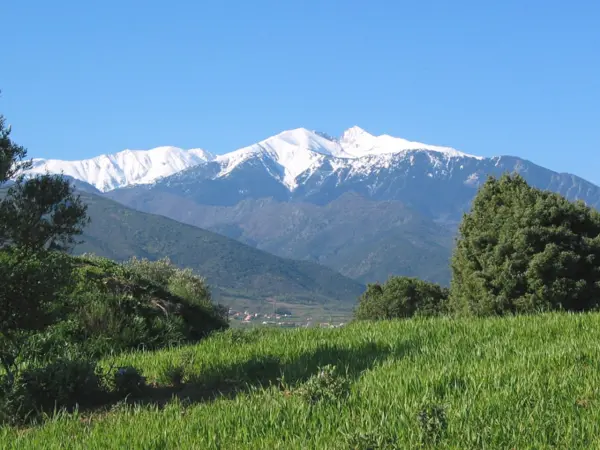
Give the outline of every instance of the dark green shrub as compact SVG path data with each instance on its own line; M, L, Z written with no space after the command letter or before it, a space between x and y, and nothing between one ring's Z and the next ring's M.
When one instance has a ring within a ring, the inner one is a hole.
M458 314L493 315L536 312L559 309L578 311L598 309L600 298L600 213L581 202L572 203L559 195L530 187L520 175L505 175L498 179L490 177L479 191L473 202L470 213L464 216L452 261L451 306Z
M96 361L62 358L44 366L27 369L20 372L12 382L5 375L1 383L2 389L0 395L0 413L2 422L13 424L23 423L37 418L43 413L50 413L59 409L94 403L102 398L103 392L101 385L101 378L97 370Z
M57 321L61 316L63 308L59 298L71 281L71 270L70 257L59 253L42 251L35 253L18 248L0 249L0 332L3 337L0 344L0 362L6 372L12 376L17 369L14 365L17 359L22 358L22 348L26 343L26 339L32 332L41 331Z
M103 258L85 256L73 259L74 270L73 276L74 282L64 302L68 307L63 309L68 312L64 315L72 324L68 331L62 334L61 339L77 343L88 354L99 357L106 354L132 349L156 349L199 340L213 332L228 327L226 311L211 302L207 287L202 279L193 275L190 271L181 270L163 261L155 263L143 260L138 263L119 264ZM143 276L153 276L157 282Z
M369 284L366 291L360 298L354 316L359 320L375 320L405 318L415 316L433 316L442 314L446 312L448 294L448 290L436 284L409 277L392 277L384 284Z
M118 368L115 370L109 384L109 388L121 397L132 396L137 396L141 395L146 387L146 379L139 370L131 366L127 366Z

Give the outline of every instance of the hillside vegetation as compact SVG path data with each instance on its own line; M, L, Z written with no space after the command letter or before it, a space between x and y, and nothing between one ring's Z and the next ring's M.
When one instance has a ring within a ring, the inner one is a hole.
M550 314L497 319L439 319L356 323L340 330L258 330L252 333L225 332L191 347L153 352L137 352L105 360L102 365L135 365L150 382L158 381L133 408L120 404L98 412L82 411L74 415L64 415L24 433L13 429L0 430L0 441L6 449L63 448L68 435L67 448L146 448L361 449L441 448L463 449L500 448L536 449L543 448L591 449L600 446L600 347L600 314ZM181 367L184 374L183 384L175 386L162 375L174 367Z
M73 248L76 253L87 252L119 261L126 260L133 256L151 259L167 257L181 267L189 268L202 275L210 286L215 299L230 304L240 299L248 299L257 304L273 297L279 300L293 303L316 304L332 303L343 309L349 309L364 289L363 285L332 270L311 262L287 260L243 244L235 240L161 216L140 212L103 197L83 191L81 198L87 206L91 222L84 230L81 239L82 243Z
M412 276L447 285L450 279L449 262L454 240L454 230L437 224L398 201L374 201L352 192L345 193L324 206L305 202L283 202L272 199L246 199L233 206L201 205L192 199L159 190L137 188L119 190L105 194L137 210L161 215L222 234L239 241L282 257L316 262L362 282L382 282L392 275Z

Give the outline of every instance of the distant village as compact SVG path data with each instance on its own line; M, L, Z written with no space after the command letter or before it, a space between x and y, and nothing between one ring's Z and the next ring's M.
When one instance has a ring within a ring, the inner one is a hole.
M238 311L229 308L229 318L237 322L242 325L258 325L280 327L285 328L308 327L335 328L344 326L345 322L332 323L332 322L315 322L312 317L298 318L294 318L291 313L263 313L251 312L247 310L243 311Z

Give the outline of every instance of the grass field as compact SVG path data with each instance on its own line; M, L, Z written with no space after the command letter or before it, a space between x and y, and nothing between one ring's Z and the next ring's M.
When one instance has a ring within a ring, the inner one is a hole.
M197 345L168 351L122 355L103 364L131 364L142 369L148 380L159 383L135 406L112 405L103 410L60 415L39 426L22 429L3 429L0 433L0 447L10 449L74 448L181 449L304 449L401 448L513 449L539 448L583 449L600 448L600 314L571 315L553 314L532 317L456 320L443 319L354 324L341 329L255 330L251 332L228 332ZM333 399L312 403L297 390L325 364L336 364L350 383L348 397L333 389ZM185 384L178 388L167 386L162 372L171 364L185 366Z

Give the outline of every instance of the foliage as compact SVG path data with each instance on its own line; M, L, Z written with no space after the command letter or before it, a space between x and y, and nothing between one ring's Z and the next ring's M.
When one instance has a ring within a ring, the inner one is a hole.
M42 413L51 413L55 410L72 407L78 404L92 403L102 396L101 378L98 373L96 362L88 360L60 358L42 367L33 367L20 372L14 382L4 379L1 384L0 395L0 423L18 424L38 418Z
M453 309L461 313L481 315L513 313L529 313L544 310L562 309L574 311L583 311L597 308L600 300L600 213L579 202L573 203L558 195L530 187L520 175L505 175L498 179L490 177L477 194L470 213L464 217L452 262L451 304Z
M355 317L360 320L374 320L404 318L415 316L433 316L445 313L448 294L448 290L436 284L409 277L392 277L384 284L369 284L365 292L360 298L355 313Z
M364 432L357 430L353 430L353 431L345 435L345 448L351 450L395 450L399 448L395 440L389 436L385 436L380 433L374 431Z
M171 364L165 367L162 373L162 381L166 381L166 383L172 386L177 387L181 387L186 373L185 366L182 364Z
M276 308L274 312L277 314L282 315L292 315L293 311L288 307L284 307L280 306Z
M328 364L318 369L318 373L310 377L298 390L299 395L304 399L310 403L316 403L322 401L336 402L345 398L349 393L349 379L339 372L335 365Z
M226 312L211 302L208 288L201 279L186 272L184 291L177 283L181 269L159 262L143 261L142 265L116 263L107 259L87 255L72 258L73 278L68 294L63 296L63 310L68 311L63 321L52 327L46 335L65 342L74 343L86 354L99 356L131 349L153 349L172 346L200 339L214 331L224 329L228 326ZM46 348L52 347L52 338L40 339ZM169 287L174 291L185 292L187 297L181 297L170 292ZM165 278L161 267L170 270L171 278ZM190 283L197 290L189 289ZM141 266L149 270L139 270Z
M123 397L130 396L137 396L141 395L146 387L146 379L139 370L131 366L124 366L116 369L113 374L110 385L111 390Z
M7 384L14 382L21 350L30 332L44 329L60 317L60 306L59 296L70 283L71 268L69 259L54 250L66 250L75 242L73 237L82 232L82 227L87 223L86 206L74 194L72 186L61 176L46 175L25 179L21 171L30 167L31 162L24 162L27 150L10 139L10 127L6 127L4 117L0 115L0 184L14 182L0 201L0 292L0 361L7 376Z
M205 279L194 274L190 268L181 269L174 265L168 257L153 261L146 259L140 259L133 257L125 263L125 267L131 270L139 276L150 280L158 285L165 287L171 293L184 299L191 304L210 306L211 294Z
M24 170L30 168L32 164L31 161L24 161L27 154L27 152L25 148L16 144L10 137L11 131L11 127L6 124L6 120L4 116L0 114L0 185L12 179Z
M57 320L57 316L60 312L56 300L69 284L71 280L71 266L69 257L60 253L44 251L32 254L19 248L13 248L0 251L0 318L0 361L11 379L14 375L20 354L26 340L31 332L42 330Z
M0 246L13 245L32 251L36 251L44 249L66 251L73 247L77 243L74 236L82 234L84 228L89 222L87 215L87 205L84 204L79 195L75 195L73 186L60 175L43 175L27 179L19 178L8 190L6 197L0 201Z
M447 417L443 406L434 403L425 405L419 412L417 416L421 430L421 438L423 443L427 445L437 445L442 438L447 428Z

